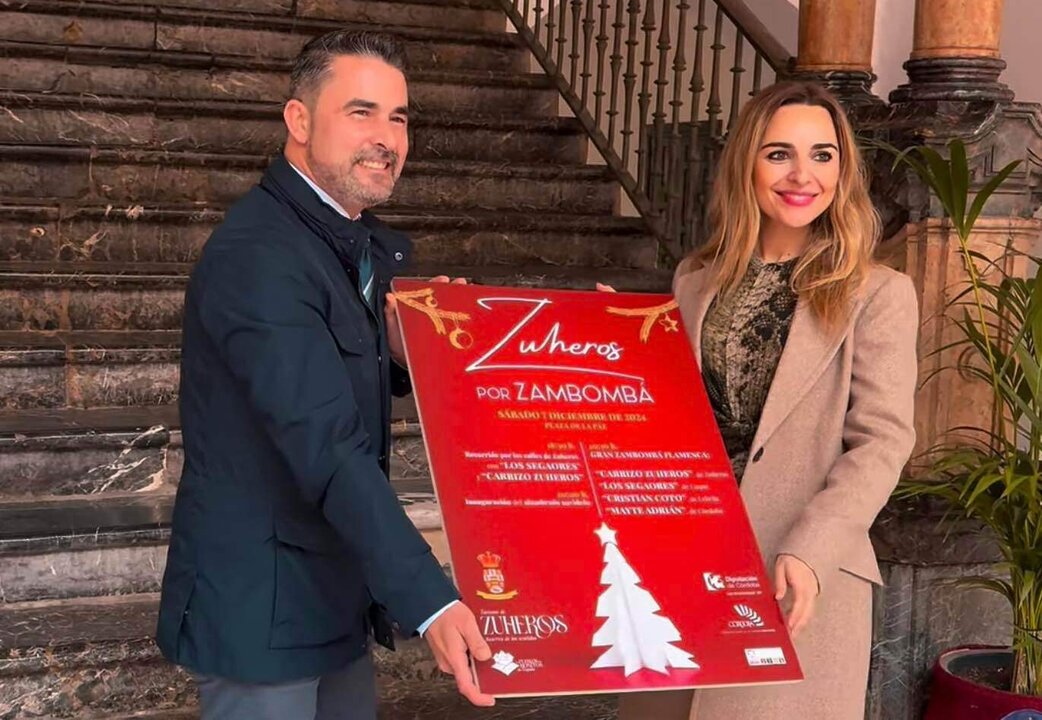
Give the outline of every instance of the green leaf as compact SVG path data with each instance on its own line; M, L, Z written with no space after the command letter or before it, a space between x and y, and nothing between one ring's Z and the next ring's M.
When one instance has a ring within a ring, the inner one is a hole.
M971 249L967 251L969 255L980 263L982 274L989 274L993 272L999 273L1004 279L1009 277L1007 272L1003 264L998 261L1003 258L994 258L975 250Z
M938 198L949 217L956 222L953 212L954 206L952 195L952 181L950 165L935 149L927 146L919 146L917 149L920 156L924 158L929 171L924 179ZM957 224L956 228L960 229L962 225Z
M993 475L990 474L982 476L972 489L971 493L966 499L966 506L972 506L979 499L980 495L989 490L997 484L1003 481L1003 477L999 475Z
M1031 339L1035 353L1042 351L1042 265L1040 265L1035 277L1030 282L1030 293L1024 319L1026 326L1030 328ZM1029 283L1025 281L1025 287Z
M894 161L891 170L894 171L899 165L904 164L911 168L921 182L932 189L932 185L930 172L926 165L911 154L919 150L918 146L913 146L898 154Z
M902 151L895 146L883 140L875 138L864 137L863 141L866 146L882 149L895 156L891 168L893 172L900 164L908 162L908 154L914 151L915 146L912 146Z
M969 212L965 220L965 225L968 231L972 229L976 221L983 209L986 202L991 196L1016 168L1021 163L1019 159L1008 164L987 182L977 193L972 204Z
M968 165L965 146L961 140L957 138L951 141L949 145L952 209L951 214L953 222L959 230L960 234L965 236L968 231L965 224L967 203L970 179L970 171Z
M1038 360L1027 346L1021 342L1017 342L1014 346L1014 352L1018 360L1023 381L1027 386L1031 394L1028 400L1039 397L1040 388L1039 384L1040 378L1040 366Z
M990 590L1004 596L1012 605L1014 602L1015 595L1013 588L1008 582L997 579L983 577L960 578L955 583L962 587Z

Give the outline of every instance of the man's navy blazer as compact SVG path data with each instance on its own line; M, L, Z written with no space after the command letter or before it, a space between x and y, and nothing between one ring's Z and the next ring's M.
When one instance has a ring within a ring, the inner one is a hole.
M180 404L186 462L177 492L158 626L158 643L167 658L194 671L246 682L275 682L319 675L345 666L366 651L368 634L391 646L390 623L407 635L459 595L402 509L388 480L391 395L409 392L408 375L390 361L382 307L391 278L409 262L410 241L364 212L359 222L346 219L324 203L282 156L273 161L260 183L231 208L206 245L189 281L184 308ZM358 290L358 260L367 235L371 242L377 306L371 309Z

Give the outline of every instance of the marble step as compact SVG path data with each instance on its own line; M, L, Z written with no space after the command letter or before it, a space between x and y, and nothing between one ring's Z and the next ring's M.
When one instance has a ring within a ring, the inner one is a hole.
M0 533L0 612L14 603L82 597L97 597L159 591L165 564L174 493L168 491L159 493L110 495L99 497L75 497L28 501L0 500L0 518L4 522ZM0 647L36 644L36 637L16 638L0 639Z
M0 40L0 86L13 92L101 95L143 99L187 101L284 102L287 96L291 59L264 59L234 55L172 51L66 46ZM488 114L491 110L509 116L543 117L557 114L558 94L548 76L526 73L509 68L499 70L487 63L478 69L446 66L444 57L424 63L409 71L410 106L416 112Z
M112 714L108 713L100 714L91 713L84 718L81 714L78 720L198 720L200 713L199 707L192 703L186 707L154 710L134 711L127 713L120 713Z
M160 491L37 498L26 500L0 498L0 604L41 600L126 594L159 591L165 565L174 497L173 487ZM440 513L428 482L427 492L398 492L399 500L412 521L433 547L443 548Z
M40 263L0 262L0 330L174 330L180 327L183 297L189 266L181 264L113 263ZM620 290L636 292L669 292L672 272L658 269L580 268L543 265L481 267L439 265L413 267L415 277L430 277L440 274L466 278L472 283L502 286L592 290L596 282L608 283Z
M444 677L432 680L433 687L422 692L423 685L404 679L403 689L413 691L403 697L398 693L394 699L383 699L377 710L377 720L516 720L520 718L535 718L539 720L614 720L617 716L616 702L613 696L596 695L555 698L512 698L500 700L494 708L477 708L461 702L452 695L452 689ZM80 720L198 720L199 708L192 709L148 711L128 714L89 716ZM380 694L385 697L389 690L384 688Z
M35 333L0 333L0 382L3 388L0 406L3 410L51 409L76 408L174 406L178 399L180 344L179 332L152 333L81 333L59 336L41 337Z
M341 6L347 14L363 5L372 10L366 18L334 19L315 16L259 14L212 8L180 8L118 2L92 2L84 0L1 0L0 5L0 40L50 45L236 55L248 58L285 60L294 58L308 38L345 26L392 32L404 41L408 65L415 67L466 67L478 69L519 70L526 62L525 46L519 36L506 33L506 21L495 18L494 11L461 7L441 7L420 3L378 2L335 2L331 0L305 0L297 5L305 11L319 5L332 9Z
M97 497L107 493L144 493L173 491L179 479L183 462L183 445L176 405L137 405L131 407L30 409L26 410L0 410L0 500L29 500L42 498L88 496ZM411 396L395 400L392 411L391 482L400 494L432 493L426 453Z
M159 51L155 52L90 48L64 48L27 43L0 41L0 57L7 58L0 65L0 86L15 92L51 92L75 95L80 93L163 100L261 102L284 102L288 88L289 61L252 61L236 57ZM491 109L512 116L544 116L556 113L557 94L546 76L484 70L449 69L444 71L427 67L409 72L410 105L417 112L487 112Z
M149 593L126 596L18 603L0 609L0 717L11 720L75 718L79 720L184 720L195 706L196 694L187 674L164 660L152 641L159 596ZM613 695L501 699L493 709L472 707L458 697L453 682L439 673L424 641L417 639L397 639L398 652L374 651L381 720L516 720L523 717L544 720L611 720L616 717Z
M292 15L326 17L349 20L352 14L361 3L353 3L349 0L304 0L303 2L291 0L221 0L221 10L264 15ZM382 5L400 5L408 7L416 5L431 8L458 9L462 8L481 9L500 9L495 0L379 0L373 4ZM149 5L164 8L206 9L213 7L212 0L150 0ZM138 5L142 4L142 0L106 0L110 3Z
M227 204L239 198L255 184L270 158L260 155L50 146L0 146L0 197L25 201L45 197L80 203L121 205L150 204ZM414 160L406 163L388 207L404 207L464 210L522 211L611 215L619 195L619 187L607 167L576 165L524 165L515 163L448 160Z
M66 95L0 91L0 144L58 146L81 145L152 150L242 154L270 156L281 151L286 135L281 103L218 101L193 103L182 100L149 100L102 96ZM519 118L469 114L465 116L420 112L410 119L410 160L482 160L493 157L502 162L576 164L584 160L586 138L577 120L566 118Z
M502 31L505 26L505 17L501 8L494 1L482 0L297 0L224 0L218 5L223 16L254 18L298 18L303 22L319 20L334 20L346 23L359 23L416 27L445 28L447 13L452 13L455 28L462 30ZM96 2L88 3L92 9L107 6L138 8L138 16L142 16L141 7L145 6L169 13L185 13L189 11L210 11L216 9L214 3L208 0L108 0L101 3ZM34 11L60 9L61 4L32 2L18 4Z
M414 243L414 262L427 265L456 264L463 258L473 265L524 265L539 264L588 267L649 268L656 266L658 247L640 218L498 212L443 212L376 209L379 216L391 226L409 235ZM124 207L64 205L42 199L24 204L0 202L0 257L23 261L83 261L192 263L223 216L223 208L200 208L169 206L128 206Z

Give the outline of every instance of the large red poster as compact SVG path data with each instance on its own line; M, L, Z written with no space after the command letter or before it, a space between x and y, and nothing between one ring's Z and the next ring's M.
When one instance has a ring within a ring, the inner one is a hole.
M670 296L497 288L397 280L394 284L416 398L456 580L494 652L493 661L476 667L481 690L498 696L619 691L793 681L801 678L798 662L769 584L678 312Z

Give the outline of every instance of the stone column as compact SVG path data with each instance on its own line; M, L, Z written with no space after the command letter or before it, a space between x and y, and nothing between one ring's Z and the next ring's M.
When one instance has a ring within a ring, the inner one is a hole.
M977 190L1000 168L1014 158L1026 161L985 208L971 242L974 250L1012 264L1017 252L1033 251L1041 226L1033 217L1042 197L1031 159L1042 145L1042 107L1014 101L1013 92L997 80L1005 65L999 51L1003 0L916 0L913 52L905 65L910 80L891 94L896 145L926 143L946 156L949 139L963 138L974 174L972 189ZM919 287L923 326L921 340L922 378L930 378L917 397L918 450L925 450L941 441L950 428L965 426L989 428L992 411L991 389L952 370L936 371L957 363L957 352L932 353L958 337L958 331L946 310L948 300L964 287L967 279L955 234L943 220L940 205L914 182L904 200L912 221L905 231L907 270ZM1028 268L1009 264L1008 270L1022 276Z
M909 76L909 82L891 93L891 102L900 103L916 100L987 100L1007 102L1013 99L1013 92L997 79L1006 65L1000 56L999 48L1004 0L916 0L913 52L904 66Z
M881 102L870 90L877 77L872 73L872 59L876 0L800 0L798 54L793 77L800 79L812 79L823 83L843 99L846 104L875 104Z

